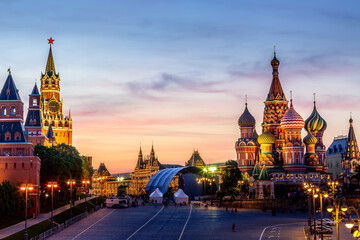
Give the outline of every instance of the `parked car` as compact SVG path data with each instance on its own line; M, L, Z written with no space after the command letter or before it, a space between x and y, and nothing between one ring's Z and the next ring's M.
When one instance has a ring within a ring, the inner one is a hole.
M105 204L107 208L116 207L124 208L128 208L130 205L130 199L125 197L111 197L107 199L106 198Z

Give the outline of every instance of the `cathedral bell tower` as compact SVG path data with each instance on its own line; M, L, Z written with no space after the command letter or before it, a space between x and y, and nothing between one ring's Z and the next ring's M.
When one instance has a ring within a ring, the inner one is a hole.
M50 124L52 127L56 142L59 144L64 143L72 146L72 121L71 116L69 110L69 116L64 116L63 111L63 104L60 98L60 78L59 73L56 73L54 61L52 51L52 45L54 41L52 38L48 39L50 45L48 57L45 72L41 74L41 100L42 122L42 129L43 135L47 134Z

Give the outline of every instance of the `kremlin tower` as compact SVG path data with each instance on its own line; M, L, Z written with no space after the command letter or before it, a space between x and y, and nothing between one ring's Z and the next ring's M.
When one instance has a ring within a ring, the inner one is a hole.
M41 100L42 122L42 129L43 135L47 135L50 124L52 126L52 130L57 144L66 143L64 144L72 145L72 120L71 116L70 111L68 116L63 115L63 103L60 97L60 77L59 73L56 73L54 61L52 51L52 45L54 41L52 38L48 39L50 45L48 57L46 66L45 73L41 73ZM53 144L48 142L44 145L51 145Z

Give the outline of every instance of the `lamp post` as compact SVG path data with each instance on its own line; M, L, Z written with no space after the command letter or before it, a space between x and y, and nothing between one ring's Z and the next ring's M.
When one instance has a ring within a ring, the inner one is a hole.
M341 212L346 212L347 210L347 206L345 205L341 205L342 202L345 202L345 198L343 197L340 199L339 200L336 196L335 200L333 197L329 199L332 203L327 208L327 210L328 212L333 214L334 209L335 211L335 219L337 234L337 240L341 239L340 238L339 235L339 223L340 223L342 219Z
M73 216L72 207L73 204L72 203L72 187L75 183L75 181L71 179L67 181L67 184L70 185L70 218L74 217Z
M310 183L304 183L304 186L308 194L308 209L311 204L310 203L310 194L312 195L313 201L313 205L314 219L313 217L314 222L314 226L313 230L314 234L314 240L316 240L316 213L315 198L317 197L318 197L319 188L318 188L314 185ZM309 229L311 226L311 217L310 208L309 210L309 219L308 221L309 225ZM316 197L315 196L316 194Z
M320 205L321 221L321 239L323 239L323 198L327 198L329 196L327 195L329 194L320 192L319 194L315 194L314 196L315 198L320 197Z
M53 227L53 189L57 187L58 186L56 182L52 181L48 183L47 187L51 188L51 230Z
M349 219L345 224L346 227L350 229L352 229L352 233L354 238L359 239L360 239L360 236L359 227L353 229L355 223L353 219L352 221L351 215L349 217ZM348 207L347 209L347 213L350 214L351 214L352 211L353 212L356 214L357 218L357 222L360 223L360 218L358 210L353 207Z
M23 191L25 191L25 226L24 239L26 240L28 239L27 226L27 213L28 209L27 202L28 196L28 192L33 190L34 189L32 185L30 184L26 184L20 187L22 188L19 188Z
M331 181L329 182L328 183L329 189L332 194L333 197L335 197L335 193L337 192L337 188L339 183L336 181Z
M86 188L87 184L90 184L90 180L83 180L82 182L85 186L85 212L87 212L87 208L86 197Z
M212 191L213 187L212 184L215 180L213 175L214 173L217 169L216 167L210 167L208 168L209 172L211 172L210 176L211 175L210 189L211 187L211 205L212 203Z

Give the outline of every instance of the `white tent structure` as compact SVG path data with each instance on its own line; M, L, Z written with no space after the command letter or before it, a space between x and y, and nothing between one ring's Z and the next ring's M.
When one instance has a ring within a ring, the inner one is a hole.
M163 197L163 193L158 189L160 188L156 188L150 195L150 202L153 202L162 203Z
M174 192L174 197L175 201L178 205L178 203L184 203L184 201L187 205L189 198L185 193L184 193L182 189L179 189L175 194Z

